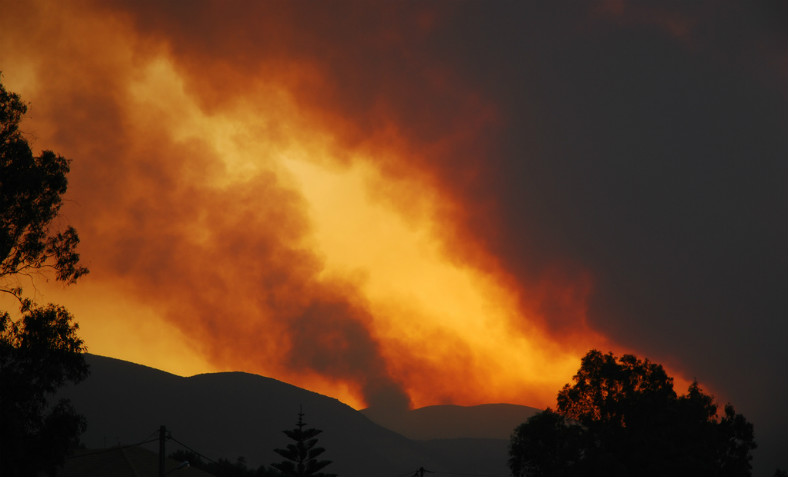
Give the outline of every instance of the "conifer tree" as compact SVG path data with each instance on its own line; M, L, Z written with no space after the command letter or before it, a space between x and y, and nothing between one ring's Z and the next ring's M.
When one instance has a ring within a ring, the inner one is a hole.
M324 448L316 447L318 441L316 437L322 430L311 428L305 428L306 424L303 419L304 414L301 410L298 415L298 420L294 429L282 431L295 443L288 444L286 449L275 449L275 452L287 460L271 465L278 470L286 477L301 477L305 476L320 477L336 477L336 474L328 474L319 472L333 461L317 459L325 452Z

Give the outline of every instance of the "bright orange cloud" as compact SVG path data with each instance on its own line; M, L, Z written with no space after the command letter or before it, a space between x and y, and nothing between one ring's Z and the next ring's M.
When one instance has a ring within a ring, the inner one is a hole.
M90 350L182 373L236 368L276 377L338 397L355 406L505 401L544 406L577 367L578 356L591 347L610 345L584 321L591 282L588 273L559 265L517 279L487 249L476 227L495 228L497 217L482 213L493 205L460 194L487 179L481 161L454 170L447 165L457 153L483 156L502 119L491 101L472 91L447 68L408 56L413 37L428 36L437 19L396 12L410 23L410 34L367 27L373 47L347 50L355 35L328 41L328 57L311 53L323 33L318 17L277 5L251 16L262 23L229 33L236 16L206 32L201 27L227 11L198 10L189 25L143 9L129 14L75 4L17 5L15 16L31 22L4 22L2 63L8 88L21 92L33 105L25 126L38 147L51 148L75 160L64 219L75 224L82 237L81 253L93 274L72 291L48 290L40 298L55 298L77 312ZM414 67L417 86L386 76L391 67L368 56L377 48L392 52L404 47L399 60ZM302 35L302 21L312 22L319 31ZM368 64L369 71L357 71L356 61ZM348 19L357 27L368 19Z
M761 429L764 455L781 456L788 389L784 382L786 314L786 106L785 5L748 2L722 5L606 2L592 4L425 2L270 2L228 4L210 0L186 1L7 1L0 19L0 62L4 85L31 104L22 126L36 150L51 149L73 160L69 189L58 225L74 224L81 236L80 252L92 274L70 289L40 281L26 287L38 300L62 303L76 314L89 350L185 374L221 370L254 371L340 398L355 407L503 401L548 406L589 348L633 353L666 364L672 375L695 376L723 402L730 400Z

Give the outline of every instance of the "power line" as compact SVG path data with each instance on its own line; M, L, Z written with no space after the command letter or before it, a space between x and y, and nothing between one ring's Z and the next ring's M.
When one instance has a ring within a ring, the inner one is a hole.
M458 473L454 472L433 471L421 467L413 471L405 472L377 473L343 474L349 477L359 476L370 477L423 477L427 474L456 476L467 477L510 477L505 475L497 474ZM106 453L128 448L141 446L150 443L159 441L159 436L151 438L150 437L157 434L161 431L157 429L148 434L145 440L136 443L74 455L67 456L66 459L72 459ZM166 439L171 440L202 459L221 466L219 462L207 456L186 444L173 437L171 431L167 430Z
M153 442L158 441L158 438L154 438L146 440L136 443L104 449L83 453L66 456L66 460L71 459L78 458L100 454L106 453L128 448L141 446L142 445Z
M467 477L511 477L507 475L483 473L485 474L433 471L421 467L415 471L391 473L360 473L348 474L344 473L341 475L348 477L362 476L367 477L424 477L425 474L444 475ZM172 437L172 433L168 433L168 439L172 440L186 449L192 452L198 456L218 465L220 463L208 457L189 446Z
M173 441L195 454L201 458L209 461L215 464L219 465L219 462L206 456L189 446L172 437L171 432L168 437L168 438Z
M342 477L411 477L415 474L411 471L407 472L377 473L371 473L367 472L363 473L342 473Z
M459 475L469 477L509 477L508 475L494 474L467 474L456 472L442 472L438 471L432 473L439 475Z

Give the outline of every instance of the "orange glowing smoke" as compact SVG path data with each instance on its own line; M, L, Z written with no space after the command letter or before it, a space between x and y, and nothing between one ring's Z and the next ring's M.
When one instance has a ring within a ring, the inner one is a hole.
M410 56L413 43L428 36L439 20L431 11L405 13L390 4L368 18L345 18L353 28L322 23L321 12L303 12L289 4L246 4L242 13L190 3L187 21L179 4L132 4L126 13L87 3L30 3L8 5L0 25L0 60L7 89L19 92L32 106L24 127L37 148L52 149L73 159L70 189L62 217L80 231L82 256L92 272L85 282L67 290L42 286L37 299L62 302L76 314L90 351L147 364L182 374L228 369L257 372L332 395L354 406L499 402L547 405L576 369L581 355L589 348L611 346L585 324L585 303L592 284L589 273L556 263L526 280L509 274L505 261L490 254L477 232L495 230L494 206L462 194L483 179L484 154L502 119L491 101L466 87L452 72ZM374 58L375 50L398 51L413 69L414 78L389 78L385 57ZM415 125L405 108L439 91L440 95ZM479 155L477 167L447 168L458 150ZM401 30L384 29L381 22L389 16L401 21ZM550 324L557 309L565 323Z

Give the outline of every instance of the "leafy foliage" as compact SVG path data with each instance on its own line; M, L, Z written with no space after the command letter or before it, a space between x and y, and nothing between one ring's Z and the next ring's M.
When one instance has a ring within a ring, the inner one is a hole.
M751 452L755 447L752 425L729 404L721 417L712 397L705 394L696 382L691 385L686 395L677 396L673 388L673 381L660 365L628 355L617 358L611 353L605 354L592 349L583 359L572 385L567 384L559 393L557 412L547 410L534 416L515 430L510 447L510 467L514 475L714 475L749 476L751 471Z
M49 227L62 206L62 196L66 191L68 182L66 176L69 171L69 161L50 151L45 151L39 156L34 157L28 143L19 130L19 123L27 108L16 93L7 92L0 82L0 281L0 289L21 299L22 289L17 286L8 286L8 280L21 274L29 275L33 272L44 269L53 269L58 280L71 284L88 272L86 268L79 266L79 255L75 252L79 239L74 227L67 227L64 231L54 232Z
M295 429L282 431L295 443L288 444L285 449L275 449L275 452L287 460L271 465L282 472L284 476L300 477L304 476L325 477L337 477L333 474L325 474L320 471L332 462L327 460L318 460L318 457L324 453L325 449L316 446L318 441L316 437L323 431L313 428L305 428L306 424L303 420L303 412L299 412Z
M77 325L72 322L72 317L64 308L51 305L43 308L25 308L20 322L13 322L7 312L0 316L0 474L10 476L34 475L38 469L53 472L71 446L76 446L78 437L86 428L84 419L78 415L67 400L61 400L51 407L49 401L59 387L68 381L77 382L87 377L88 369L82 354L84 350L83 343L76 335Z
M58 232L50 227L58 214L67 185L68 161L48 150L35 157L19 129L19 123L27 109L17 94L6 91L0 82L0 291L12 295L20 303L19 314L15 320L9 312L0 310L0 476L35 475L42 471L53 473L70 446L76 445L78 437L85 428L85 420L75 412L67 400L49 403L58 388L68 382L78 382L86 377L88 369L83 357L84 345L76 333L78 327L71 316L64 308L52 305L40 308L22 294L21 279L48 271L54 272L55 278L66 283L73 283L88 271L79 264L76 247L80 239L72 226Z
M513 476L518 477L532 476L537 477L557 475L571 475L570 471L582 459L581 446L581 440L583 436L583 431L578 425L569 423L564 416L548 409L533 416L525 423L520 425L514 432L510 446L511 456L509 463Z

